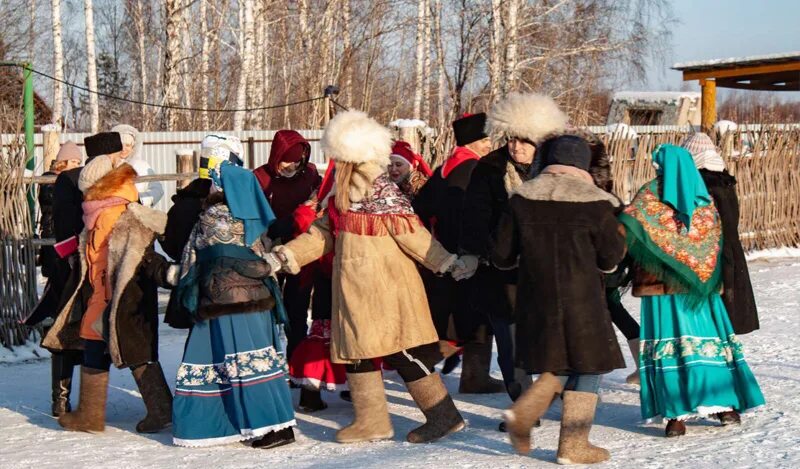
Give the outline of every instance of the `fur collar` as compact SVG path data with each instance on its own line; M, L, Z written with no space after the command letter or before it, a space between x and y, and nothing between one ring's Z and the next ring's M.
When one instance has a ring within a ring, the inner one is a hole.
M616 208L621 205L620 200L615 196L598 188L594 185L574 176L566 174L542 174L532 180L524 183L514 192L518 195L529 200L585 203L599 201L606 201Z
M372 194L372 188L373 184L378 177L385 172L385 166L381 166L375 163L363 163L354 168L350 181L350 186L348 192L349 198L352 203L357 203L368 199Z
M100 200L119 195L122 188L127 185L133 186L136 178L137 174L134 168L127 164L123 164L118 167L113 169L98 180L87 190L84 196L84 201Z

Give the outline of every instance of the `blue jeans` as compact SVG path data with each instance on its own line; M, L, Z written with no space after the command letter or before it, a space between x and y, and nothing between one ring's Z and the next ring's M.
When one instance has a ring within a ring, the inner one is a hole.
M596 374L571 374L573 375L555 376L560 380L564 390L582 392L593 393L597 394L602 377L602 375Z

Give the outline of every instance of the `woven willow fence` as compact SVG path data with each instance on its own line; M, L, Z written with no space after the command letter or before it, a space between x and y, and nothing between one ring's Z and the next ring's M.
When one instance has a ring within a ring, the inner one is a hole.
M783 129L763 127L757 132L743 130L728 133L717 142L729 171L738 179L737 192L740 202L740 218L739 229L745 251L781 247L792 247L800 245L800 129ZM612 169L615 183L614 191L624 202L629 202L641 186L656 175L651 163L651 153L661 143L680 144L689 132L669 132L657 134L640 134L635 138L604 136L612 162Z

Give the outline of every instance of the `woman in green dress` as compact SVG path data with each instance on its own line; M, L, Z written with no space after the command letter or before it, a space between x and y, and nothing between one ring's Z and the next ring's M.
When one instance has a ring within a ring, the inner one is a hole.
M721 271L722 228L718 213L689 152L674 145L662 145L652 154L657 177L643 186L632 202L619 217L626 229L629 252L636 265L633 294L642 298L640 345L641 412L644 419L668 418L667 437L685 434L684 420L696 417L717 418L723 425L740 422L739 412L765 404L764 398L754 376L744 359L742 345L735 335L720 295Z

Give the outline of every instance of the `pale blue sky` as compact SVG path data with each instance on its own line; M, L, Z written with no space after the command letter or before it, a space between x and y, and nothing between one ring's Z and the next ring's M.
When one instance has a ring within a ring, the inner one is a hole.
M673 27L672 52L662 63L652 62L649 68L645 89L656 90L672 89L677 90L682 86L681 73L670 69L674 63L701 60L800 51L800 0L672 0L673 12L679 23ZM800 99L800 93L779 93L787 98ZM690 90L700 90L695 82L690 82Z

